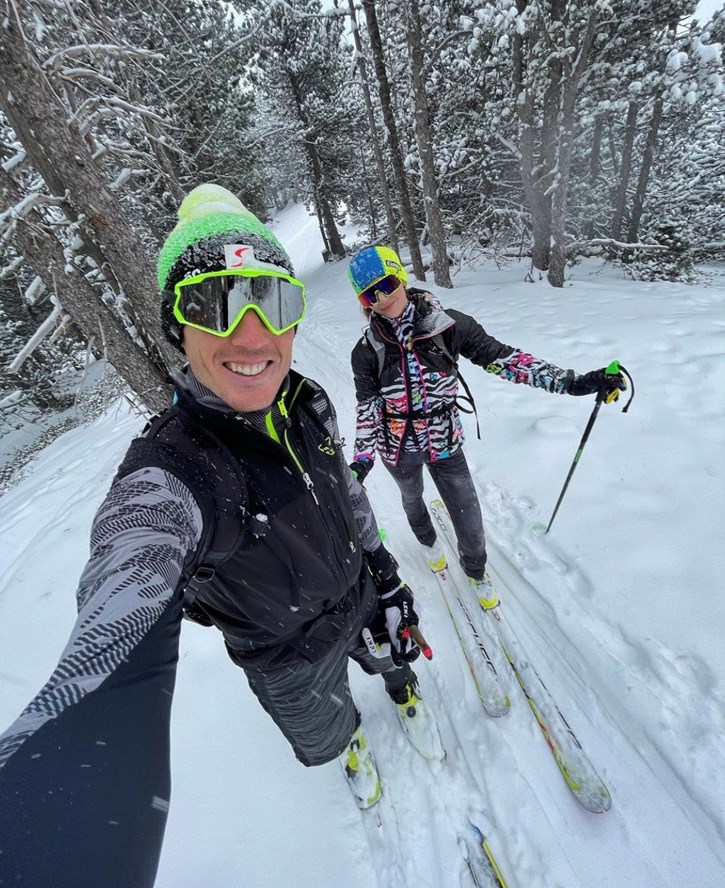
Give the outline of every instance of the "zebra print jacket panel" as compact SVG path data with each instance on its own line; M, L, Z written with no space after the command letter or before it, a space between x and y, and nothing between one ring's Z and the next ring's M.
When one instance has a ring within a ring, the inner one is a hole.
M431 461L452 455L463 445L464 436L456 400L458 393L457 362L461 356L508 381L522 383L554 393L565 393L576 375L573 370L564 370L494 338L472 317L456 310L444 310L436 297L430 293L410 288L407 295L415 307L412 334L405 345L400 341L390 320L373 314L368 328L353 349L351 359L356 391L357 408L355 459L374 459L377 452L385 462L396 465L403 449L427 450Z

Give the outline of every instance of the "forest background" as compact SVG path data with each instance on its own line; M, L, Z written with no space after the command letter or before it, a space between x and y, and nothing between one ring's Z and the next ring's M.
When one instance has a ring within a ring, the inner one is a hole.
M572 266L584 256L601 255L637 279L695 281L698 262L721 259L725 243L725 97L722 46L725 41L725 11L711 0L440 0L435 5L415 0L295 0L114 0L9 0L0 35L0 431L4 444L3 485L41 442L97 412L123 390L142 410L159 410L169 401L168 375L180 358L165 342L159 328L155 258L184 194L204 180L227 186L264 220L290 202L303 202L318 221L326 260L337 261L368 242L388 243L402 252L416 279L451 288L450 268L514 255L527 258L528 277L562 287Z

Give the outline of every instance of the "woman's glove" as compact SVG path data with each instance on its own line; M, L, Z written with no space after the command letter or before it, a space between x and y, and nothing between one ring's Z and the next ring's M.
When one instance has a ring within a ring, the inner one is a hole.
M359 482L363 484L367 475L373 467L373 461L369 459L357 459L349 465L350 470Z
M615 400L619 397L619 392L626 390L626 382L622 372L608 373L605 367L576 377L569 383L568 394L579 396L594 394L602 392L603 399L608 403Z

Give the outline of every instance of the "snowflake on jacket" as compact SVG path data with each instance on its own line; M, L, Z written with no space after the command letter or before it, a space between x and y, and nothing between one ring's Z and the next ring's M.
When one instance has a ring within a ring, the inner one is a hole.
M456 399L458 395L457 361L462 356L505 380L564 394L575 374L494 339L473 317L455 310L444 310L434 294L410 288L407 292L412 306L398 319L388 319L372 314L368 328L353 349L351 360L356 390L357 408L355 459L374 459L377 451L384 461L396 465L402 449L428 450L432 461L451 455L463 445L464 435Z

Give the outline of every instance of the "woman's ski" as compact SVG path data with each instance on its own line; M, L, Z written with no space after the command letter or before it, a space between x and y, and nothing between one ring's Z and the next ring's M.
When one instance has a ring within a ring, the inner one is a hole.
M500 644L554 758L571 792L584 808L594 813L603 813L611 808L611 796L606 786L585 753L578 739L529 659L499 605L484 611L475 598L472 587L468 590L463 573L457 578L457 563L446 571L446 581L456 588L457 596L465 605L477 635L481 633L481 622L486 619L494 628ZM451 551L456 552L455 535L446 509L442 501L436 498L431 504L431 511L444 539ZM467 646L462 642L465 652Z

